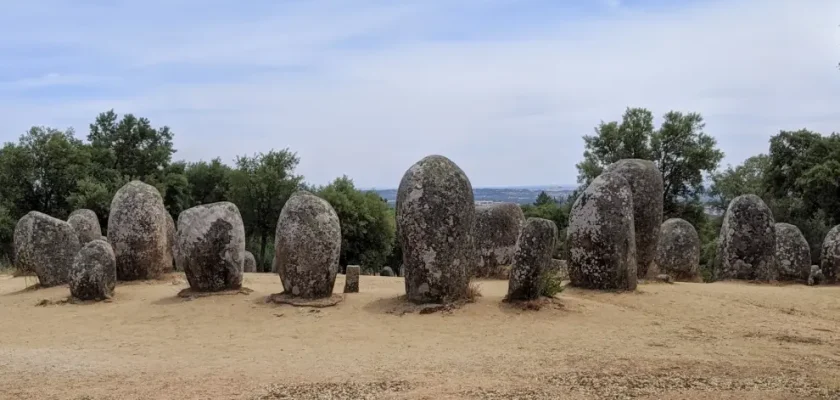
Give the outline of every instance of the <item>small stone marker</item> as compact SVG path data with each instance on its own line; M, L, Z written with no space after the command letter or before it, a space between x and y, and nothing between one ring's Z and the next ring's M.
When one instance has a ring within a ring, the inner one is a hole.
M389 267L383 267L380 272L380 276L394 277L394 273L393 270Z
M359 286L360 266L356 265L348 265L346 268L345 284L344 289L344 293L359 293Z

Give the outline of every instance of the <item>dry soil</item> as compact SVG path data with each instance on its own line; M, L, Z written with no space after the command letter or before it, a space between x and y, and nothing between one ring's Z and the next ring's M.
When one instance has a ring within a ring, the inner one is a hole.
M349 295L336 307L315 309L265 303L266 296L282 290L279 278L272 274L246 274L245 284L253 293L185 299L176 296L187 285L182 275L174 274L162 281L120 284L113 301L94 304L67 303L68 287L25 290L33 279L0 276L0 399L595 399L803 399L840 398L840 287L773 286L742 283L714 283L642 284L636 293L615 294L568 289L539 311L517 309L500 302L508 287L506 281L482 281L479 301L455 310L430 314L408 313L398 297L405 291L402 278L361 276L361 293ZM334 286L339 293L345 284L341 275Z

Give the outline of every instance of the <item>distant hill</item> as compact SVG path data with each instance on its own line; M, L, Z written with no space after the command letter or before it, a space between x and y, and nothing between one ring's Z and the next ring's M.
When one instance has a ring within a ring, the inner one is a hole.
M551 186L547 185L545 186L509 187L479 188L474 188L474 195L476 203L510 202L520 204L530 204L535 201L540 192L544 191L550 196L554 197L559 200L568 196L576 187L568 185L560 186L555 185ZM394 206L396 198L397 189L374 189L380 196L387 200L389 205Z

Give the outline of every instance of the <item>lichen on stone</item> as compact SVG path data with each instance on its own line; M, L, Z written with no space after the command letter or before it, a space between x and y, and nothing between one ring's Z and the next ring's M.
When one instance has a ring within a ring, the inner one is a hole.
M514 203L496 203L494 204L476 206L476 214L473 234L477 255L476 264L472 271L472 276L479 277L487 277L504 278L504 267L512 264L516 249L517 241L525 223L525 217L520 206Z
M660 272L667 274L679 281L697 281L699 277L699 270L701 247L701 242L698 234L693 225L683 219L671 218L664 222L661 226L655 261L656 269Z
M131 181L117 191L112 201L108 223L108 242L112 245L117 261L117 275L119 280L132 280L157 279L172 266L172 252L168 235L167 220L168 214L164 206L162 197L155 187L139 181Z
M81 246L76 232L70 224L64 221L36 211L31 211L21 218L16 225L14 234L15 258L16 267L22 272L33 272L38 276L40 285L45 288L69 283L69 273L75 256Z
M737 279L767 281L777 280L778 276L778 271L775 258L776 248L776 241L775 222L771 211L759 197L754 195L743 195L733 199L724 215L718 243L715 265L720 279Z
M543 276L552 270L552 255L555 245L557 234L557 227L553 221L540 218L529 218L524 225L517 244L512 267L510 272L508 293L506 299L510 301L521 301L534 300L541 296L544 282Z
M177 234L177 245L179 257L179 263L183 269L191 288L195 291L213 292L241 288L245 258L245 234L244 225L239 210L236 205L230 202L218 202L194 207L182 212L179 216Z

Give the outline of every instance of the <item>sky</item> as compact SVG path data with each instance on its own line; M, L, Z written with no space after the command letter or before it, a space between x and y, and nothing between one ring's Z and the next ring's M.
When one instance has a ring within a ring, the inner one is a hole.
M626 107L648 107L658 119L669 110L702 113L706 122L705 132L717 138L726 166L767 150L769 137L781 130L806 128L826 134L840 130L840 0L283 0L150 0L142 1L103 0L0 0L0 142L14 141L31 126L72 127L82 139L98 113L112 109L149 118L154 126L169 126L175 134L176 159L195 161L218 157L231 164L235 156L288 148L302 159L296 171L316 185L346 174L360 187L393 188L411 165L428 154L447 155L467 173L474 187L574 184L583 150L582 136L591 134L600 121L619 120Z

